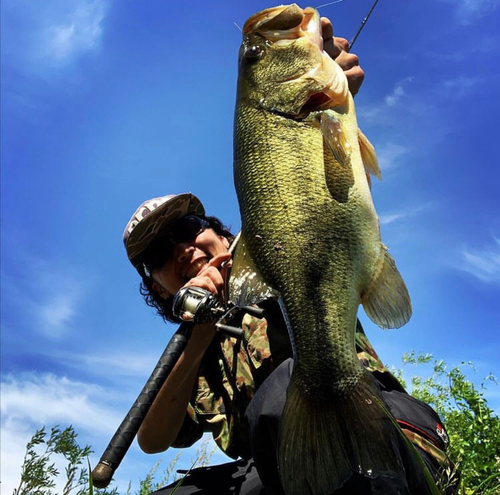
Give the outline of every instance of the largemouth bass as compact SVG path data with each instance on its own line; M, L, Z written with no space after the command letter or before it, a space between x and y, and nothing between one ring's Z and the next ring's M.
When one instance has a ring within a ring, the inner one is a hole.
M240 52L234 143L234 177L241 213L243 243L264 282L279 292L285 308L294 352L294 368L281 421L278 454L280 476L287 495L329 495L355 474L368 477L387 476L402 469L393 444L396 433L393 424L379 405L377 388L358 360L354 339L358 306L362 304L369 317L382 328L401 327L411 316L411 304L406 287L380 237L379 224L372 200L366 170L379 174L374 150L358 129L354 105L343 70L323 51L319 13L311 8L302 9L294 4L265 10L249 18L243 27L243 41Z

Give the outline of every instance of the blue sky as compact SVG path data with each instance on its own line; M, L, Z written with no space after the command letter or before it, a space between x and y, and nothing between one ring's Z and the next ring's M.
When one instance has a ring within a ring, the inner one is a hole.
M175 328L162 322L140 299L137 276L126 257L120 236L127 221L139 203L154 196L190 191L199 196L210 213L220 217L236 231L239 227L239 214L232 181L232 126L240 33L235 23L241 26L250 14L274 4L259 1L199 2L80 0L6 0L2 1L2 334L2 493L11 493L17 481L25 443L39 425L74 425L81 442L94 446L96 461L145 382ZM382 331L360 314L370 338L386 364L399 365L402 354L413 349L429 352L451 364L474 361L477 381L491 372L499 374L500 211L498 197L499 170L497 160L500 67L499 0L382 0L355 46L367 77L356 100L360 126L376 147L384 178L373 185L373 197L380 217L383 241L389 246L412 296L414 315L409 324L397 331ZM371 5L371 0L348 0L319 10L332 19L336 34L351 38ZM167 461L175 452L149 457L134 444L117 473L118 486L125 490L130 479L135 483L159 457ZM500 411L500 390L491 385L486 393L495 409ZM189 451L182 462L190 465Z

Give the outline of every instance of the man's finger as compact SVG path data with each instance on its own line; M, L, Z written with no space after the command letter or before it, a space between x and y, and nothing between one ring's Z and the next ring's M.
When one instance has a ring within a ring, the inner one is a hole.
M340 51L350 52L349 51L349 43L347 39L339 37L335 37L334 39L334 43L339 50Z
M335 44L333 36L333 28L331 23L328 18L321 18L322 29L323 45L323 49L332 59L336 59L342 51L342 47Z
M346 71L345 72L346 76L348 80L349 90L353 96L357 94L364 80L365 76L364 71L358 66L356 66Z
M356 66L359 66L359 59L357 55L348 53L344 51L335 60L344 71L351 69Z
M331 22L328 18L324 17L321 17L321 21L322 35L323 39L333 38L333 27Z
M229 253L222 253L220 254L215 256L208 262L208 266L219 268L223 262L228 261L233 256Z

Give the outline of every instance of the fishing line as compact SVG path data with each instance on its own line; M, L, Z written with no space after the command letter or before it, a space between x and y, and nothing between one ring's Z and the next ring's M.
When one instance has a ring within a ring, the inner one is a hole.
M242 28L234 21L233 20L233 24L238 28L240 32L242 32Z
M317 9L332 5L338 3L345 1L343 0L336 0L334 1L314 7Z

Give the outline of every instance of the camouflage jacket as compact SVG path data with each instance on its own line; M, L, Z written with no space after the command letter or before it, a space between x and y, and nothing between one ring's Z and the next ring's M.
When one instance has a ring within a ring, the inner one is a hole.
M247 458L251 457L244 413L259 386L279 364L292 355L291 348L286 329L277 304L269 304L266 308L266 318L259 319L248 314L243 315L240 323L245 335L240 339L223 336L214 340L204 356L183 425L172 447L187 447L199 440L204 432L211 432L217 445L229 456L235 459L239 457ZM374 375L384 388L405 392L404 388L383 364L368 340L358 321L355 340L358 356L364 367ZM430 453L434 458L442 464L445 454L423 438L405 431L412 442Z

